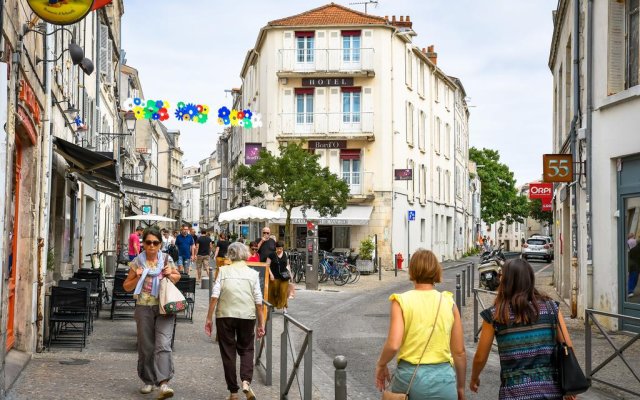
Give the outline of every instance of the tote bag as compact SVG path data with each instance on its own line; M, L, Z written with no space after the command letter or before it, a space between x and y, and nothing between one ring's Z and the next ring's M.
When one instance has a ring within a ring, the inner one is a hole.
M187 302L184 296L176 286L166 277L165 277L160 280L159 294L160 310L160 314L173 314L186 310Z

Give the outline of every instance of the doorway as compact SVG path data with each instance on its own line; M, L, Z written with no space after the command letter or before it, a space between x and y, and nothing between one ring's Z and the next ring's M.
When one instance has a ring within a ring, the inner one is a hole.
M7 322L7 328L6 351L9 351L13 346L15 342L14 319L15 315L16 295L16 280L18 264L17 250L18 246L19 230L20 223L19 219L20 211L20 191L22 180L22 167L23 149L20 141L16 134L16 139L13 160L13 177L11 191L11 213L10 218L12 225L12 229L10 233L10 251L8 264L9 270L7 275L8 279L8 299Z
M319 248L320 250L329 251L333 248L333 227L324 225L325 226L318 226Z
M626 158L622 160L622 169L618 174L618 207L620 214L618 221L618 249L619 281L618 290L621 306L622 314L640 318L640 288L637 284L640 273L640 257L637 253L640 240L640 182L638 178L640 174L640 156ZM631 331L640 332L640 324L623 323L622 329Z

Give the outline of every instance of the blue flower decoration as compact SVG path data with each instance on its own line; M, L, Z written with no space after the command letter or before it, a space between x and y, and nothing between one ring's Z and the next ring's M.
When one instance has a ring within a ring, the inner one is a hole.
M249 110L251 109L247 109L243 110L244 113L244 117L250 119L251 119L253 115L251 111Z
M158 109L163 108L163 103L164 105L163 101L159 100L155 102L157 103L155 104Z
M185 114L183 109L180 108L175 111L175 115L176 119L181 120L183 119L184 114Z
M230 111L225 105L218 110L218 116L219 118L228 119L228 118L230 114Z
M155 120L159 120L160 118L160 114L158 113L153 113L152 115L152 119Z
M136 97L136 98L133 99L134 104L137 106L142 104L142 100L141 99Z
M190 103L184 108L184 112L187 114L189 114L191 118L198 116L199 113L196 105L192 103Z
M225 125L229 125L230 123L230 118L228 117L224 117L222 118Z

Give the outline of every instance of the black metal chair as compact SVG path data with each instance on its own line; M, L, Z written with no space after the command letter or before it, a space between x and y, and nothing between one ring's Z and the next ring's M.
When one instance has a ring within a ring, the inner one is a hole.
M94 312L92 294L92 284L94 283L89 280L78 278L71 278L73 279L62 280L58 281L58 286L61 287L83 289L89 292L90 302L90 319L88 327L88 332L89 336L93 330L94 316Z
M53 286L50 298L49 319L49 335L46 348L50 349L54 343L62 346L77 346L82 350L86 345L86 340L90 318L90 307L89 290L86 288L74 288Z
M196 279L195 277L188 277L186 278L181 278L176 284L176 286L182 293L184 295L187 302L187 307L185 310L185 318L189 320L193 324L193 312L195 307Z
M99 314L102 307L102 299L103 277L100 269L80 269L74 273L74 278L87 279L95 281L92 285L92 293L91 297L92 305L96 311L96 316L99 317Z
M126 279L126 275L117 274L114 278L114 284L112 294L111 312L110 319L112 320L122 318L133 318L133 313L120 313L116 314L116 310L129 309L133 310L135 307L135 300L132 293L125 291L123 287L123 284Z

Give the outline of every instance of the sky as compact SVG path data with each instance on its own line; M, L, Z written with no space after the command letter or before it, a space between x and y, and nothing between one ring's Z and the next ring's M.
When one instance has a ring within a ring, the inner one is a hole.
M412 41L421 48L434 44L438 57L438 66L448 74L460 78L468 95L471 114L469 124L471 146L499 150L502 161L513 171L519 185L541 178L542 154L552 152L552 77L548 67L549 48L553 29L552 12L558 0L379 0L377 5L368 5L369 14L381 16L410 16L416 36ZM224 105L231 106L231 95L225 91L241 86L240 71L246 54L255 44L259 30L269 21L293 15L326 4L331 1L251 0L232 2L193 0L182 2L163 0L126 0L122 26L122 46L126 53L127 64L138 70L146 99L206 103L213 111ZM201 124L178 122L172 118L165 122L170 129L181 129L180 145L184 152L183 161L185 166L195 165L214 151L221 128L214 120ZM333 1L339 4L364 12L364 5L354 4L365 0Z

